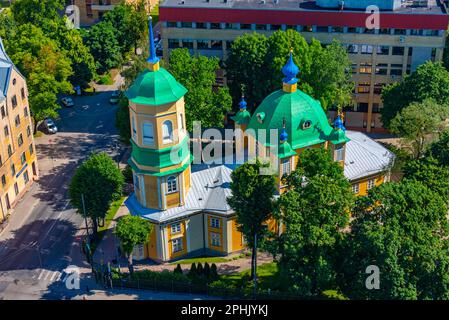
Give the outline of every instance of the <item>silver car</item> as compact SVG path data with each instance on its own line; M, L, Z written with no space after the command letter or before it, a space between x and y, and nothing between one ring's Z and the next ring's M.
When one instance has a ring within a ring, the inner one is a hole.
M46 118L44 121L44 126L48 134L54 134L58 132L57 126L55 125L54 121L50 118Z

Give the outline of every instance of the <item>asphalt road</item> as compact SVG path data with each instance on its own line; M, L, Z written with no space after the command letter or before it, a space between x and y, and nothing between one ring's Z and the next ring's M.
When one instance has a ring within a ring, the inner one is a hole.
M117 106L111 106L108 101L111 92L104 92L92 96L74 97L75 107L60 109L60 119L56 121L59 131L56 135L45 135L36 139L36 147L40 174L40 178L15 208L8 225L0 235L0 299L58 299L62 297L70 297L65 287L63 270L70 264L86 268L90 267L83 261L79 244L85 232L83 219L69 204L67 193L68 184L78 164L93 151L106 151L114 156L124 152L123 146L120 150L111 148L119 143L114 123L114 119Z

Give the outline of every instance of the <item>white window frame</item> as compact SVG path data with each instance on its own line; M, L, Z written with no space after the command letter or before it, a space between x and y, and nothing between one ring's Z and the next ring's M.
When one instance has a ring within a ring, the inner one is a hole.
M335 161L343 161L344 159L344 146L339 146L335 148Z
M142 144L146 145L150 145L150 146L154 145L154 128L153 123L149 122L143 122L142 125ZM149 132L146 132L145 128L147 127ZM145 135L146 133L149 134L147 137Z
M172 253L182 252L183 250L183 242L181 236L180 238L172 239Z
M211 239L211 246L216 247L221 247L221 237L219 233L212 232L210 233Z
M220 227L220 220L219 218L211 217L210 223L210 227L213 228L219 229Z
M289 158L287 159L282 159L281 164L281 168L282 172L281 173L281 177L285 175L283 174L290 175L291 173L291 159Z
M375 179L369 179L367 182L367 190L369 190L375 187Z
M169 194L173 193L178 192L178 177L173 175L168 177L166 182L167 188L167 194ZM173 178L175 179L172 179Z
M171 121L169 120L167 120L163 122L162 127L162 139L164 144L172 143L173 141L173 125Z
M359 194L360 190L360 184L358 183L356 183L352 185L352 190L354 194Z
M181 233L181 223L179 222L177 223L175 223L170 225L171 233L172 234L176 234Z

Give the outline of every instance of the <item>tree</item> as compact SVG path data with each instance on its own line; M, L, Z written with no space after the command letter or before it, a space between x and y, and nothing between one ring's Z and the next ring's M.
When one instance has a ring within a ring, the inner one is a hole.
M287 60L289 50L293 49L294 59L300 70L297 76L299 80L298 84L300 89L313 96L320 101L324 109L334 106L344 106L349 103L352 97L353 84L350 80L351 63L344 47L335 41L324 48L315 38L308 44L301 34L294 30L290 29L286 31L277 30L268 38L257 33L243 35L235 40L225 64L232 94L235 99L240 96L241 85L245 86L245 94L250 104L256 106L271 92L280 88L282 76L281 70Z
M390 131L402 137L405 143L409 144L412 152L416 159L420 158L424 153L427 145L433 140L434 136L440 132L446 126L444 121L449 115L449 108L438 105L435 101L428 99L421 102L414 102L399 112L390 122Z
M71 204L76 208L79 213L84 215L84 209L88 217L92 219L93 224L94 238L97 236L98 223L98 219L103 219L109 209L112 202L119 199L122 193L124 182L124 177L114 161L105 153L94 153L78 167L69 185L69 194ZM84 207L83 209L82 194L84 197Z
M126 97L122 97L119 101L117 110L116 112L115 125L119 133L120 138L124 143L128 145L130 144L131 136L130 116L129 113L129 102Z
M245 163L232 172L231 176L232 180L230 187L233 194L227 199L229 206L236 212L236 221L238 225L238 229L244 236L248 246L252 248L252 262L251 277L256 281L257 269L257 250L261 243L265 238L268 232L266 224L272 216L273 208L273 198L276 191L274 176L268 175L262 175L260 170L266 165L257 160L255 163Z
M36 26L41 26L45 21L52 20L56 20L60 18L59 13L64 7L66 1L62 0L17 0L12 3L11 8L15 20L19 25L28 23L32 24Z
M56 110L60 108L57 102L57 94L72 92L72 87L68 79L73 73L70 60L66 56L64 51L60 50L56 41L46 36L41 29L28 23L18 27L16 32L6 39L6 45L9 54L12 60L21 71L27 79L29 94L30 107L35 125L34 131L36 130L37 124L47 116L54 117L58 116Z
M138 216L127 215L119 219L116 226L114 233L119 239L122 247L124 251L128 257L128 266L131 276L133 272L133 257L132 253L134 248L138 245L144 244L148 243L150 235L153 229L153 225L149 221L142 218Z
M287 177L289 191L281 195L277 203L275 216L285 227L284 232L274 240L273 253L279 257L279 267L281 274L291 281L291 290L303 297L318 297L326 290L336 287L337 283L337 267L336 260L340 257L337 249L344 236L342 230L349 225L349 214L354 200L348 180L344 176L342 167L332 159L330 152L324 149L309 149L302 152L300 164L291 177Z
M210 58L202 56L192 57L187 49L176 49L170 52L169 70L172 74L188 91L185 97L186 117L187 130L191 131L193 126L193 121L201 121L202 127L224 127L224 122L225 114L231 109L232 101L227 87L222 87L214 88L215 82L215 73L219 68L219 61L216 57Z
M103 73L112 68L117 67L120 63L122 58L120 45L116 38L116 30L110 22L101 22L91 27L84 37L84 42L90 49L90 51L96 62L96 68L99 73Z
M183 274L183 272L180 264L178 263L176 267L173 272L176 274Z
M449 299L449 280L448 276L449 266L447 204L439 195L418 181L404 181L399 183L386 183L369 191L368 197L360 197L352 215L354 219L351 224L351 232L347 240L344 267L344 291L351 299ZM380 285L378 290L368 290L366 286L367 279L366 268L373 265L378 267L380 272Z
M446 105L449 103L449 71L446 70L441 63L427 62L416 69L410 76L406 76L401 82L397 82L383 88L382 93L382 99L384 106L381 110L382 121L385 128L390 128L390 122L402 109L414 102L421 102L427 99L434 99L437 104Z
M449 166L449 130L447 130L442 132L438 140L432 143L429 147L426 153L426 157L432 157L436 159L440 164L445 166Z

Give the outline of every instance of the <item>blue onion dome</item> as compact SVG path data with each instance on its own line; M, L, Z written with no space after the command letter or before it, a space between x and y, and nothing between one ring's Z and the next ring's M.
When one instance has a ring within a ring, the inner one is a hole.
M299 68L296 65L293 60L293 54L291 50L290 52L290 56L288 61L284 67L282 68L282 72L285 77L284 79L283 77L283 82L287 84L293 84L297 83L298 79L297 80L296 76L299 72Z
M344 125L340 115L338 115L334 122L334 128L336 129L345 131L346 129Z
M240 109L243 110L247 108L247 103L244 98L244 95L242 95L242 98L239 104Z
M285 129L286 128L283 128L280 135L280 139L281 143L282 143L288 140L288 135Z

